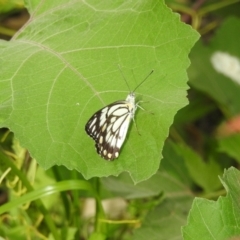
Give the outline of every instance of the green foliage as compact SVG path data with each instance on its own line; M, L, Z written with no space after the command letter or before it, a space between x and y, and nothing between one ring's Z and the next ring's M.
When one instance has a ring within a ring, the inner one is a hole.
M220 188L221 186L219 179L216 176L220 175L222 172L222 170L218 163L212 158L207 159L207 162L203 162L201 157L194 151L190 148L188 146L178 145L175 149L184 159L187 168L191 177L195 183L199 186L206 192L211 192Z
M177 239L181 238L179 230L184 223L187 215L188 214L188 210L191 206L192 202L192 197L181 197L177 198L164 201L161 205L156 206L156 208L149 212L145 219L141 228L135 230L133 240L141 240L148 239L150 235L152 240L167 239ZM165 221L162 220L165 219Z
M2 106L0 125L11 129L41 166L46 169L56 164L65 166L69 169L77 169L86 178L115 175L128 170L135 183L148 178L157 171L161 157L161 150L176 111L187 103L185 96L187 87L185 70L189 64L187 56L191 47L197 39L197 34L188 26L180 22L179 16L174 14L160 1L147 1L110 3L106 1L99 4L94 1L88 5L82 1L70 4L66 1L53 1L39 5L38 0L35 6L33 1L29 10L32 15L31 19L14 37L10 43L2 42L0 54L3 60L4 67L0 74L0 93ZM109 103L126 98L129 90L118 68L119 63L132 90L154 68L154 73L137 91L138 98L144 101L141 105L155 115L139 110L136 115L136 121L141 137L133 126L130 130L127 141L122 150L118 160L110 163L101 160L94 150L94 142L86 134L84 128L87 121L94 112ZM146 158L151 164L146 165Z
M4 13L6 14L12 11L16 11L18 9L22 9L24 8L24 4L23 0L10 0L6 1L2 0L0 2L0 14L4 14Z
M240 8L240 0L196 1L196 5L190 6L190 1L182 1L181 5L173 0L166 1L169 6L181 14L181 19L192 26L182 23L178 14L172 12L162 0L76 1L49 1L27 0L26 6L31 18L13 37L10 42L0 41L0 150L0 177L2 206L0 206L0 239L102 239L163 239L234 239L239 237L239 172L237 168L239 161L239 133L240 51L238 46L240 21L238 12L230 10ZM138 109L135 118L137 128L131 124L126 140L121 150L119 158L111 163L100 158L94 148L94 142L84 131L85 124L92 114L107 104L123 99L143 80L153 68L155 72L136 91L137 99L145 110ZM119 70L119 64L130 88L129 89ZM186 68L188 72L190 89L187 83ZM199 36L198 31L202 38L195 44ZM10 1L4 8L12 6Z
M200 239L199 236L204 236L204 239L225 239L236 238L237 239L240 235L240 229L239 225L240 217L239 193L240 184L239 186L240 173L236 168L231 168L225 172L221 180L227 192L227 197L220 197L217 202L204 199L197 198L194 200L192 208L190 212L188 220L188 224L183 228L183 233L184 239Z
M219 151L222 152L226 152L237 161L240 162L240 147L239 149L240 143L240 136L239 134L235 134L221 139L219 139Z
M236 42L240 41L240 35L236 33L240 26L240 22L239 19L234 18L230 18L225 21L221 27L217 32L207 47L200 42L195 45L191 53L191 58L192 64L189 69L190 85L199 90L204 92L219 103L224 112L228 117L233 116L239 113L240 109L240 103L238 95L240 90L240 85L233 78L231 81L231 73L235 71L239 71L236 66L234 62L230 62L233 60L225 60L221 58L216 59L221 66L223 71L224 66L229 66L229 71L227 76L223 74L217 72L214 67L212 61L213 55L217 53L225 53L229 54L234 57L238 58L240 55L240 51L236 43ZM219 62L224 60L224 63ZM204 62L206 64L201 64Z

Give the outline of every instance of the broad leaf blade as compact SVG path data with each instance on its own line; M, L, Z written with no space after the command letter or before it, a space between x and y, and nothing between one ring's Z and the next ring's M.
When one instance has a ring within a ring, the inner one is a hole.
M161 150L176 111L186 104L186 75L185 70L189 64L187 56L189 50L197 38L197 34L186 25L182 24L176 14L172 14L162 1L122 1L115 2L99 1L63 1L32 1L27 3L31 14L30 20L9 43L1 42L0 52L2 69L0 75L0 93L1 111L0 124L10 128L16 135L22 145L28 148L32 156L37 159L38 163L46 169L54 165L64 165L70 169L76 169L82 173L85 178L100 176L117 175L123 171L129 171L135 183L148 178L157 171L161 157ZM119 63L132 90L154 68L154 73L136 92L139 99L143 100L142 107L154 113L153 115L139 109L135 117L141 136L137 133L136 128L132 126L120 154L120 158L111 163L99 158L94 148L94 142L85 134L84 127L87 121L93 113L107 104L121 99L125 99L129 91L118 69Z
M235 239L239 238L240 234L240 229L239 225L240 219L240 208L239 203L240 193L239 188L240 190L240 174L238 170L233 167L226 171L225 172L223 178L221 179L224 186L227 191L227 197L220 197L216 202L198 198L194 200L193 205L188 218L188 224L183 227L183 235L185 240L192 239Z

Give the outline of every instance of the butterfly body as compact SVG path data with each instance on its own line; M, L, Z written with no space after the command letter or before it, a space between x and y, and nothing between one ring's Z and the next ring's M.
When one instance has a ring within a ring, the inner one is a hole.
M106 106L98 111L90 118L85 127L87 134L95 140L95 146L97 151L100 156L107 160L113 160L119 156L119 153L122 146L126 137L131 120L134 119L135 112L138 106L135 102L135 94L132 92L127 95L126 100L117 101Z
M138 107L144 109L135 102L135 90L142 85L145 80L153 73L153 69L143 81L138 84L132 92L129 86L123 74L122 74L125 81L128 87L130 92L125 100L116 101L106 106L98 111L90 118L85 126L85 130L90 137L94 139L97 152L100 156L107 160L111 161L119 157L120 150L125 140L129 127L132 118L134 120L135 113ZM120 72L121 70L119 66Z

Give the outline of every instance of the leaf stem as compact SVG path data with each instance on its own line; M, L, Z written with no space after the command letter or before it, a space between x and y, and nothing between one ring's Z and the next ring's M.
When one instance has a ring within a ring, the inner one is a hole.
M65 211L66 217L68 219L70 219L70 206L69 201L67 197L66 193L62 192L60 192L61 197ZM62 181L62 177L60 176L59 167L57 166L53 166L51 169L55 177L56 182L58 182Z
M223 1L219 3L215 3L208 6L204 7L198 11L198 14L202 16L208 14L206 13L212 12L225 7L236 3L240 2L240 0L230 0L226 1Z

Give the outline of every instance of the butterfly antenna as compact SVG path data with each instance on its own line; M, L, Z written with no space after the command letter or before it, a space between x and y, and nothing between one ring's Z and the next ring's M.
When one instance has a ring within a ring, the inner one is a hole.
M155 70L151 70L151 71L144 79L140 84L136 86L136 88L131 92L135 92L137 88L141 86L149 77L154 71Z
M130 93L131 91L130 87L126 79L120 66L119 64L118 67L122 75L122 76L126 83L128 87L129 91Z

